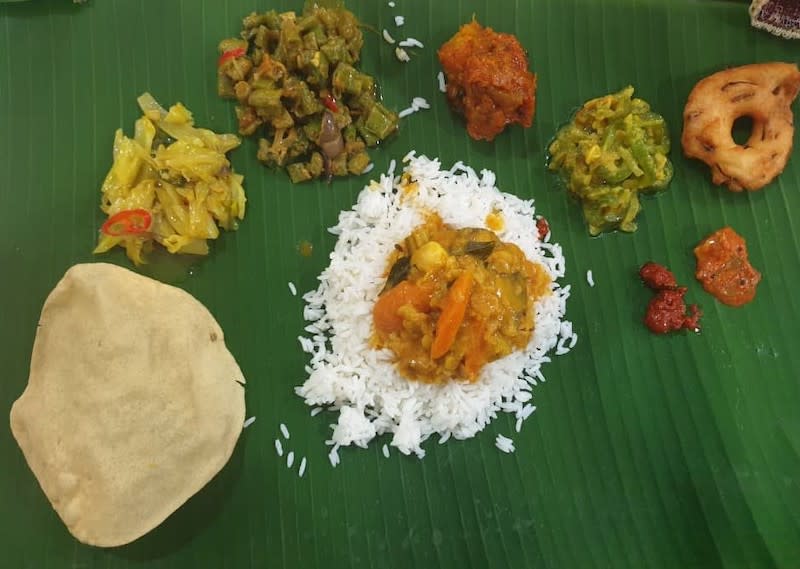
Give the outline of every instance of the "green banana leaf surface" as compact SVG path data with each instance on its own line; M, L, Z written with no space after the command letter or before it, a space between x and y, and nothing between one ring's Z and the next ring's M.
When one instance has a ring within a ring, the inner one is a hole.
M543 367L547 381L534 388L536 411L517 434L513 416L503 414L471 441L426 442L427 457L382 456L380 439L366 450L345 448L335 469L327 459L330 412L313 417L293 388L304 380L307 357L296 342L303 329L303 301L288 290L290 280L302 292L313 289L336 240L327 230L352 203L370 175L292 185L285 174L264 168L255 158L257 142L248 138L232 155L233 166L244 175L249 209L240 229L215 241L209 257L179 266L156 263L143 272L189 291L212 311L246 377L247 416L255 416L224 471L158 528L130 545L104 551L73 540L39 488L8 428L0 429L0 566L12 568L431 568L800 568L800 294L800 222L800 139L785 171L763 191L735 194L711 184L708 166L683 157L680 145L683 106L696 81L724 67L767 61L798 62L800 44L750 28L746 2L671 0L463 0L428 2L417 0L350 0L347 5L365 25L362 68L377 77L386 106L399 111L420 95L432 106L403 120L399 134L372 152L376 175L410 150L496 172L500 189L535 201L567 258L568 314L580 339L573 350ZM109 167L115 129L132 132L139 94L149 90L164 106L180 101L193 111L198 126L235 133L234 105L216 97L216 43L239 32L241 18L255 9L302 10L302 0L95 0L79 5L63 0L46 0L0 5L0 407L7 412L24 387L41 304L68 266L102 260L132 267L120 250L97 258L91 253L105 217L99 209L100 186ZM546 166L547 143L581 103L629 85L667 120L673 142L674 178L668 192L644 200L637 233L589 237L578 206ZM517 35L538 78L536 116L530 129L511 127L490 143L473 141L438 89L436 49L474 16L485 25ZM755 301L739 309L723 306L706 293L694 277L693 247L710 232L729 224L747 240L752 264L764 274ZM641 323L651 293L638 280L637 267L650 260L669 266L703 312L702 332L654 336ZM303 478L274 452L281 422L292 434L283 447L308 460ZM378 32L385 28L397 39L414 36L424 44L403 64ZM493 444L498 433L513 437L517 452L504 455ZM310 258L297 252L303 240L314 245Z

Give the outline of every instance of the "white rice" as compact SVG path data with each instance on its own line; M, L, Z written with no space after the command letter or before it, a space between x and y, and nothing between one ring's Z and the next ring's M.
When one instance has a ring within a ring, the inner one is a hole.
M289 283L288 281L288 287L290 291L290 292L293 296L297 296L297 291L296 287L294 283L290 281Z
M374 168L374 163L369 163L362 172L362 174L365 174L371 172Z
M383 29L382 34L385 41L390 44L394 44L396 42L395 41L388 31L389 30Z
M334 445L328 455L331 464L334 468L339 464L340 460L338 453L339 444Z
M425 109L430 109L430 105L427 100L421 97L413 97L411 106L416 110Z
M306 469L307 463L306 457L303 457L301 460L298 471L298 477L303 477L304 474Z
M328 456L332 466L339 464L339 447L353 445L365 448L374 437L388 433L393 436L389 444L405 454L424 456L423 442L436 433L442 443L450 438L465 439L475 436L501 412L512 413L524 422L534 411L531 389L544 379L540 367L551 360L546 354L555 349L568 351L577 339L570 322L563 320L570 286L561 287L557 281L565 273L565 262L559 244L539 241L533 201L500 192L495 186L495 174L485 169L479 173L459 162L448 171L437 161L410 152L404 159L404 172L417 183L413 194L403 190L402 176L395 177L393 169L363 189L352 209L340 212L338 224L329 231L339 237L328 266L319 277L319 289L305 293L305 316L322 332L304 340L313 345L307 380L295 391L310 406L325 406L339 413L329 444L334 445ZM474 383L454 381L438 385L410 381L400 376L392 362L392 352L371 349L371 313L374 301L383 285L387 258L396 243L402 241L432 211L438 212L444 222L456 227L484 227L488 213L500 211L506 225L498 235L502 240L517 244L531 261L541 263L552 278L551 294L536 301L536 328L525 351L516 352L485 366Z
M313 353L314 349L314 343L310 339L300 336L299 335L298 340L301 346L301 349L306 353Z
M389 458L390 456L390 452L387 444L384 444L382 448L382 453L385 458Z
M389 3L388 1L388 6L392 8L394 8L396 5L394 1L390 1Z
M275 446L276 452L279 457L283 457L283 450L281 441L279 439L275 439Z
M592 270L587 270L586 277L588 283L590 287L594 287L595 285L593 274Z
M512 453L516 450L512 439L509 438L502 435L497 435L495 443L496 447L503 452L508 453Z
M424 44L415 38L408 38L401 41L397 44L402 47L411 47L424 48Z
M255 416L251 416L251 417L246 419L243 424L243 429L247 428L255 422L256 418Z
M421 97L414 97L411 102L411 106L405 109L401 110L398 114L398 118L404 118L420 110L425 109L430 109L430 105L427 100Z
M288 440L290 438L290 434L285 424L281 423L280 426L280 430L284 438Z
M399 15L394 17L395 22L396 26L398 26L399 27L404 25L404 16L401 16Z
M445 93L446 91L446 82L444 72L440 71L437 76L438 83L439 89L440 92Z
M403 48L399 47L398 47L396 48L395 49L395 54L398 60L402 62L406 62L410 61L410 58L407 52Z
M320 407L314 407L310 413L310 416L313 417L320 413L323 409Z
M532 405L528 404L521 409L519 413L519 417L525 420L536 410L536 407Z
M293 466L294 460L294 452L290 451L287 456L287 468L291 468Z

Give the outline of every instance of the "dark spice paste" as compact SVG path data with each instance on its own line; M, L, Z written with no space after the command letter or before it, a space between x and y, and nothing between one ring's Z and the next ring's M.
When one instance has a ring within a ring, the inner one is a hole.
M700 330L699 321L701 314L696 304L689 306L689 314L684 301L684 296L687 291L686 287L678 286L674 276L667 268L649 261L640 268L639 274L644 284L656 292L655 296L650 300L644 320L645 325L654 333L663 334L684 329L692 330L696 332Z

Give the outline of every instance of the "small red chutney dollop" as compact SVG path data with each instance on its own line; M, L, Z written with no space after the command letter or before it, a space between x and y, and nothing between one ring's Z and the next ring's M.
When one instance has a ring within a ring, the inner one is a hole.
M706 291L724 304L737 307L752 301L755 295L757 286L761 279L761 274L750 265L745 240L729 227L724 227L704 239L694 250L697 261L695 276Z
M541 217L536 220L536 224L538 235L539 240L543 242L545 238L550 231L549 224L546 218Z
M678 286L674 276L668 269L656 263L647 262L640 269L639 274L644 284L656 292L656 294L648 305L644 320L645 325L654 333L661 334L687 329L697 332L700 330L699 321L701 313L696 304L690 305L688 314L684 299L687 291L686 287Z

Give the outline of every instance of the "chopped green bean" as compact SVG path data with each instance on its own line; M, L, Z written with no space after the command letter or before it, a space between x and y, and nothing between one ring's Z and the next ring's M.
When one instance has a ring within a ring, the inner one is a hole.
M362 173L371 161L367 151L393 134L399 126L398 116L380 102L374 79L356 68L363 45L363 37L357 18L345 8L341 0L314 0L306 2L303 13L269 11L264 13L253 13L244 17L241 38L229 38L219 43L218 90L220 96L237 100L236 114L241 135L259 135L258 159L267 166L285 168L292 182L300 182L316 178Z
M549 169L561 172L569 193L581 202L584 215L591 235L617 229L627 232L635 231L637 227L635 220L640 210L639 193L653 193L666 189L672 177L673 168L668 158L670 140L664 119L652 111L645 101L632 97L634 88L628 87L619 92L588 101L575 115L572 122L561 129L549 148Z
M372 107L367 115L363 125L363 130L380 140L385 139L396 127L395 120L393 114L380 103L375 103Z
M269 114L261 114L265 118L272 118L273 111L277 116L282 108L281 98L282 91L278 89L262 88L252 90L248 98L248 104L255 108L264 110Z

